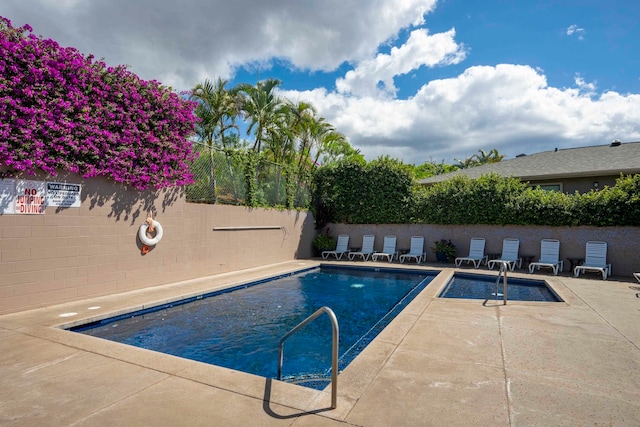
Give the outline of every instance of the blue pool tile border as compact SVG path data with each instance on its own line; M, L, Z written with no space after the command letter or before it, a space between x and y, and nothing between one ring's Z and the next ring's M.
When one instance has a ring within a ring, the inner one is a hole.
M165 303L150 307L136 310L126 313L109 317L104 319L98 320L80 325L70 327L64 329L74 332L81 332L99 326L115 322L121 320L156 312L161 310L178 306L211 297L262 284L271 281L315 270L321 268L318 266L312 266L290 272L280 274L266 278L256 280L226 288L208 292L198 295L177 300L169 303Z

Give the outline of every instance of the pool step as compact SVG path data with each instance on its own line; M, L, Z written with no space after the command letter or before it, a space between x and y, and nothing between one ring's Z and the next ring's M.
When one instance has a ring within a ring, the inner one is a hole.
M288 376L283 376L281 379L282 381L307 387L312 388L319 390L322 390L327 384L331 382L331 376L326 374L314 373L309 374L305 374Z

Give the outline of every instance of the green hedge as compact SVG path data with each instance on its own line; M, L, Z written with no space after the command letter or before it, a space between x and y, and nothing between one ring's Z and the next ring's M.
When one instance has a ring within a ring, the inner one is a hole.
M435 185L422 191L416 201L412 222L436 224L491 224L504 225L509 224L559 226L640 226L640 175L630 176L621 176L614 187L606 187L598 191L593 190L584 194L577 193L569 195L563 193L543 190L538 187L533 188L516 178L504 178L492 173L473 180L466 177L457 177Z
M339 222L359 224L378 223L404 223L409 221L414 184L411 176L400 162L387 158L381 158L369 163L364 163L348 160L317 169L313 179L312 208L316 221L316 227L321 228L329 222Z
M402 163L385 158L367 164L343 163L330 167L321 168L316 172L312 204L318 227L330 222L365 224L412 223L463 225L470 224L573 226L640 226L640 175L621 176L614 187L609 187L583 194L576 193L571 195L534 188L516 178L505 178L495 174L489 174L476 179L459 176L426 188L414 185L410 174Z

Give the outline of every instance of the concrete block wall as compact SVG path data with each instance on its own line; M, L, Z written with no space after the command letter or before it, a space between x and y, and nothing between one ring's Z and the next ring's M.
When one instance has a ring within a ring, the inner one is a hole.
M425 249L429 261L435 261L435 254L430 250L436 240L451 239L458 249L458 254L464 256L468 254L469 242L472 237L482 237L486 239L486 253L500 253L502 248L502 239L507 238L518 238L520 242L520 255L532 255L537 259L540 255L540 239L551 238L561 240L560 255L565 263L565 272L569 270L568 257L584 257L586 242L590 240L598 240L608 242L608 260L612 265L613 277L631 278L633 272L640 271L640 227L565 227L519 226L470 225L460 226L411 224L407 225L360 225L330 224L331 235L350 234L350 246L355 247L361 246L363 234L375 234L375 250L382 250L384 235L397 235L397 249L409 248L411 235L420 235L425 237Z
M181 189L142 192L129 190L103 178L83 179L75 174L63 174L54 178L38 177L23 177L33 180L82 183L82 202L79 208L47 207L44 215L0 214L0 314L18 311L95 296L110 294L302 258L311 257L311 241L315 234L312 214L305 212L186 203ZM155 212L154 218L162 224L164 235L161 241L144 256L141 252L142 245L137 237L138 231L150 210ZM251 227L282 227L271 229L214 231L214 227Z

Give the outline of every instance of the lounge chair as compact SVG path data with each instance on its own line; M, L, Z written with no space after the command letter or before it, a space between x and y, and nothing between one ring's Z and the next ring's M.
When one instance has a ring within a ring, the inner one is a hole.
M349 250L348 249L349 235L339 235L338 238L335 250L323 251L321 254L323 259L327 259L331 255L335 256L336 260L340 260L342 256L348 254Z
M411 236L411 244L409 252L400 256L399 259L402 264L404 261L410 259L414 259L418 265L422 261L426 261L427 254L424 251L424 236Z
M485 238L471 238L470 244L469 255L466 257L459 257L455 258L455 266L459 268L463 261L468 263L472 261L476 269L483 263L487 264L488 256L484 254L485 244Z
M386 258L388 262L392 262L397 256L396 245L396 236L384 236L384 244L382 252L375 252L371 255L372 261L376 261L380 258Z
M519 239L509 238L505 238L503 241L502 255L497 259L491 260L488 261L488 268L491 269L497 264L505 262L512 272L517 264L520 269L522 263L522 258L520 258L518 253L519 249Z
M529 264L529 272L532 274L536 266L539 271L541 267L547 267L552 268L554 275L557 275L559 271L562 271L563 267L563 261L559 257L560 241L556 239L541 239L541 252L540 259L537 261Z
M374 243L375 235L364 235L363 238L362 247L360 251L350 252L348 256L350 260L354 260L357 257L361 257L363 261L367 261L374 252Z
M581 265L576 266L574 269L574 276L578 278L580 272L591 271L602 272L603 280L607 280L607 276L611 275L611 264L606 262L607 252L607 243L600 241L588 241L586 244L586 249L585 262Z

